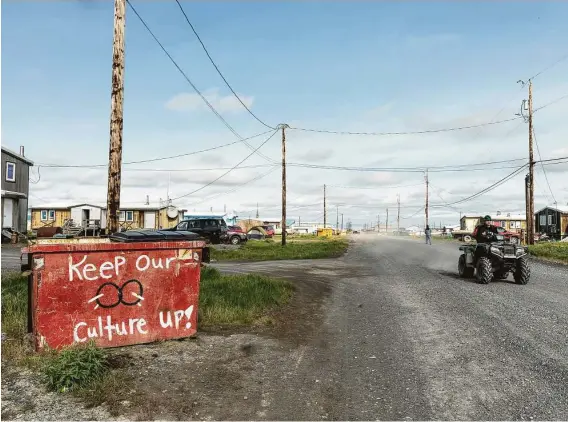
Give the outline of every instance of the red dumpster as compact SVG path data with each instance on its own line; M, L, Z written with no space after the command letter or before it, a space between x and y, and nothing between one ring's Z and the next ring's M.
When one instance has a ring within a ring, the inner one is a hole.
M177 232L176 237L184 240L148 241L142 236L136 242L136 232L130 233L126 232L121 235L127 243L116 243L106 239L95 239L90 242L80 238L75 242L53 240L31 246L22 251L28 253L28 266L31 271L30 280L30 330L34 336L36 350L46 346L57 349L69 345L94 340L99 347L112 347L152 342L158 340L188 337L196 334L199 290L200 264L208 251L203 240L186 240L199 238L194 234Z

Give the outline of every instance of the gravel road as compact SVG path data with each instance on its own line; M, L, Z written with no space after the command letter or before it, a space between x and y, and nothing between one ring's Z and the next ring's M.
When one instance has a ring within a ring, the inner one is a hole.
M122 418L226 420L568 420L568 266L532 262L532 279L527 286L517 286L510 280L481 285L457 277L458 243L442 242L429 246L416 240L357 235L346 256L336 260L286 261L255 263L215 263L222 272L248 272L267 273L292 279L297 286L295 302L279 315L275 329L229 333L201 332L197 340L124 348L129 364L124 369L132 380L132 389L146 407L140 416L127 407L118 410ZM28 390L3 390L2 398L11 404L6 411L20 419L58 419L57 413L47 417L34 411L24 411L18 403ZM104 419L109 416L98 408L92 419Z
M480 285L457 277L458 244L441 242L430 246L408 239L392 239L374 236L360 236L343 260L328 265L331 273L341 267L341 277L331 277L332 291L325 305L324 322L316 337L304 348L297 361L284 377L274 377L264 390L275 392L265 413L267 419L376 419L391 420L412 419L491 420L568 419L568 267L533 262L531 283L521 287L510 281ZM299 263L276 263L239 265L239 272L248 270L285 272L286 265L298 271ZM218 268L230 270L230 266L221 263Z

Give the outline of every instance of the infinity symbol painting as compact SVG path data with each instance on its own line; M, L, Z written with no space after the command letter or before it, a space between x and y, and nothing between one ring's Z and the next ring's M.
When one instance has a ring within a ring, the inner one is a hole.
M138 280L132 279L127 281L120 286L112 282L107 282L100 285L95 296L88 301L88 303L95 302L96 304L95 309L100 307L106 309L115 307L121 304L128 306L142 306L140 302L144 300L143 293L143 286ZM129 296L131 296L135 299L130 300ZM112 300L108 300L109 296Z

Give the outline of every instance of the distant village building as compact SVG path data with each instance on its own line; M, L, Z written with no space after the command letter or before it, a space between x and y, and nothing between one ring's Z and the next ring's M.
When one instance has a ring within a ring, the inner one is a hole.
M535 231L538 233L544 233L552 238L559 239L568 236L568 205L564 206L559 206L551 207L549 206L541 209L535 213Z

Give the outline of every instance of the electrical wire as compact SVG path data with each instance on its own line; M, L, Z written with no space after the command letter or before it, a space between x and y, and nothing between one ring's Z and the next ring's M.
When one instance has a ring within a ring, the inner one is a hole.
M478 192L468 197L464 198L460 200L445 204L446 206L450 206L459 204L476 198L496 188L509 180L519 174L522 170L528 166L528 164L523 164L525 165L519 167L514 171L498 181ZM438 205L432 205L432 207L436 207Z
M180 199L191 195L202 190L211 185L222 178L228 174L249 158L254 154L272 138L279 130L275 130L269 137L252 152L242 160L233 167L212 181L203 186L188 193L171 199L172 201Z
M213 106L191 80L163 45L129 0L126 0L127 3L152 37L159 46L193 89L201 98L206 105L231 132L251 149L255 148L244 140L244 139ZM274 161L271 159L261 154L258 154L267 161Z
M541 110L560 101L565 99L568 98L568 94L566 94L562 96L551 101L540 107L539 107L533 111L533 115L534 114L540 110Z
M553 200L555 204L557 203L556 199L550 185L544 164L543 165L539 147L539 146L534 128L533 126L532 128L532 132L536 147L537 147L537 151L541 165L545 178L547 184Z
M180 158L216 150L237 144L243 142L243 140L239 140L232 142L196 151L185 153L162 157L150 159L130 161L122 163L122 165L140 164L160 161ZM108 163L104 164L82 165L83 164L71 165L42 163L41 163L39 164L43 167L52 168L104 168L108 167ZM265 131L243 139L246 140L250 140L270 133L273 131ZM171 171L170 169L165 171Z
M568 58L568 53L567 53L559 59L544 69L536 73L536 74L529 78L529 80L533 80L537 77L556 66L557 65Z
M447 132L464 130L500 124L520 119L522 117L516 117L498 121L481 123L481 124L472 125L456 127L427 130L413 131L389 132L362 132L340 131L325 130L304 128L294 127L290 127L290 129L295 130L309 132L345 135L381 136L409 135L424 134Z
M181 4L179 0L175 0L186 20L188 24L198 40L207 56L219 75L223 80L235 97L251 116L257 120L261 124L270 129L275 130L276 128L269 125L263 121L254 113L250 109L242 100L229 83L211 56L209 52L201 38L197 32L194 26L189 19Z

